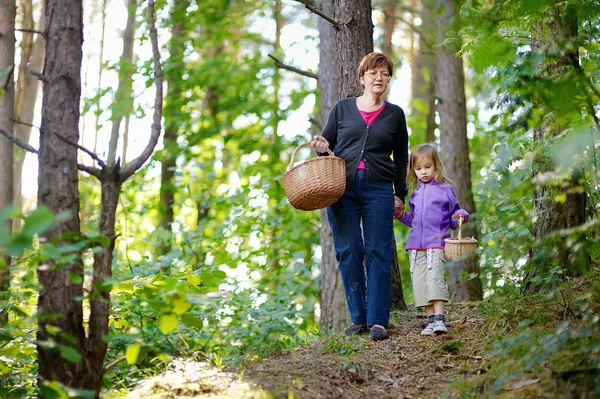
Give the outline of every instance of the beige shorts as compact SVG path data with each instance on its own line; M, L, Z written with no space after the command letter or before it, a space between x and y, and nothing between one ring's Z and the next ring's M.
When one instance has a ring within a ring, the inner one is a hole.
M413 290L413 295L416 307L423 307L431 304L432 301L437 300L448 301L448 286L445 277L445 268L446 260L443 249L430 249L426 250L409 250L410 267Z

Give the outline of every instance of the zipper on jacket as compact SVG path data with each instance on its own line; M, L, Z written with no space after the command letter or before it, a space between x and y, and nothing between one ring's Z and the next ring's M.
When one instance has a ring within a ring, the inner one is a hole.
M420 248L424 248L422 240L423 240L424 230L423 222L424 206L425 194L425 190L427 186L426 184L423 184L423 192L421 204L421 213L420 217L421 231L420 244Z

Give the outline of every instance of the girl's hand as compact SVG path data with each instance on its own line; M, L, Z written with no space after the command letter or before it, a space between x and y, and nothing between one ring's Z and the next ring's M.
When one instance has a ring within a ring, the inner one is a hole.
M466 222L468 221L468 217L469 217L467 213L461 209L459 209L454 213L453 218L457 219L461 218Z
M404 202L399 198L396 196L394 196L394 217L397 219L403 218L405 215L406 211Z
M309 146L311 148L320 153L325 153L329 147L329 143L328 142L324 137L320 136L315 136L311 142Z

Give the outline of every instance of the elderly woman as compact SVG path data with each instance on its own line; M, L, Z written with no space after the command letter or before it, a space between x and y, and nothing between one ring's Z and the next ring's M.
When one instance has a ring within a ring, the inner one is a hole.
M363 58L358 68L358 78L365 91L361 96L343 99L336 103L331 112L321 136L315 136L310 146L322 155L329 148L346 163L346 190L340 199L327 209L328 218L332 229L335 249L352 323L346 330L346 335L366 333L370 327L370 337L375 340L387 339L391 296L391 269L393 262L393 219L404 215L404 199L407 193L406 183L408 152L408 138L405 115L401 108L382 99L393 73L393 62L382 53L370 53Z

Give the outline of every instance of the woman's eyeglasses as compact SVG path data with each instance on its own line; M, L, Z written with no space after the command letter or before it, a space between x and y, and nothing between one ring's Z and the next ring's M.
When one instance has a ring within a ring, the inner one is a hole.
M390 80L391 77L389 73L388 72L374 71L369 71L365 73L365 74L374 80L380 75L381 75L382 79L386 80Z

